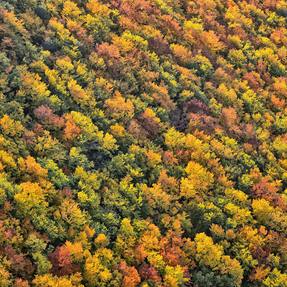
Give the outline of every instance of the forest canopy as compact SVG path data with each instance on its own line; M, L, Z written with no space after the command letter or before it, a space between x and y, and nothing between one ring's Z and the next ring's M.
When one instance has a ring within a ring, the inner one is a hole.
M0 287L276 287L287 287L287 2L283 0L84 0L1 0L0 5Z

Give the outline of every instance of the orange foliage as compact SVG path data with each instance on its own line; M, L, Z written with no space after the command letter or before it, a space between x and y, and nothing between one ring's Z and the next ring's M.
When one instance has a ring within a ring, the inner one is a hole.
M66 117L66 121L64 131L64 139L68 141L71 141L77 137L81 133L81 129L77 126L73 120L72 116L68 115Z
M129 117L129 118L133 116L134 111L134 107L132 102L128 99L126 99L117 91L112 98L109 99L105 101L105 103L112 117L117 118L121 118L125 116Z
M124 277L123 276L122 286L125 287L136 287L141 281L141 279L135 267L129 267L126 263L125 261L122 261L119 266L119 269L122 273Z

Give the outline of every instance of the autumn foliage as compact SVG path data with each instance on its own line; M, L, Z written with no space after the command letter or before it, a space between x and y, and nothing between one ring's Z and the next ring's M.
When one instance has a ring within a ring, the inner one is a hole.
M0 0L0 287L264 287L287 287L287 17L287 3L283 0L71 0Z

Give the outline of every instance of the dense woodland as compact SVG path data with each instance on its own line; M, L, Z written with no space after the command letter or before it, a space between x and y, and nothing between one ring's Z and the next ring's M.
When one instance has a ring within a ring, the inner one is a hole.
M0 0L0 287L223 287L287 287L287 2L282 0L52 0Z

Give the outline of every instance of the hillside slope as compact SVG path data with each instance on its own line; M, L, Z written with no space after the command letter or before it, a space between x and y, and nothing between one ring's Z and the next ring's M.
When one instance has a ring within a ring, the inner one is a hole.
M137 287L240 287L287 287L287 22L287 3L283 0L200 0L1 0L0 5L0 287Z

